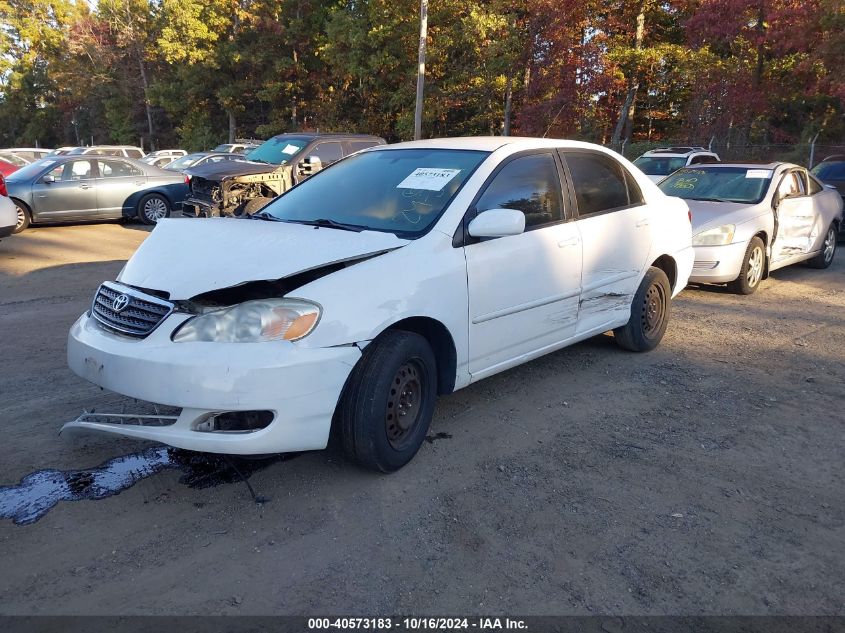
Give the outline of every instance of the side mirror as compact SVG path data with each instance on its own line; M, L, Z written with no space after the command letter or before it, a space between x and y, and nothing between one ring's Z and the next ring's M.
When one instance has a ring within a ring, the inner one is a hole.
M55 182L55 177L51 174L47 174L42 177L41 181L45 184L50 184Z
M485 238L502 237L521 234L525 229L525 214L518 210L499 208L481 212L470 222L467 230L470 236L478 238Z
M320 158L316 156L309 156L302 160L299 165L299 175L304 176L309 176L322 169L322 163Z

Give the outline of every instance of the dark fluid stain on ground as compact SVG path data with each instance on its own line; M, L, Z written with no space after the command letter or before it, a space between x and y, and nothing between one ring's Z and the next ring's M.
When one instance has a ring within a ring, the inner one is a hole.
M436 440L443 439L451 439L453 436L450 434L443 432L438 432L438 433L431 435L426 436L425 440L431 444Z
M94 468L78 470L40 470L24 477L18 486L0 486L0 518L11 518L16 525L24 525L36 522L60 501L96 500L116 495L144 479L165 470L175 469L183 471L179 482L191 488L200 489L226 483L244 482L257 503L267 502L265 498L256 496L247 479L251 474L276 462L292 458L295 454L271 456L264 459L247 459L235 456L201 453L166 447L158 447L112 459Z

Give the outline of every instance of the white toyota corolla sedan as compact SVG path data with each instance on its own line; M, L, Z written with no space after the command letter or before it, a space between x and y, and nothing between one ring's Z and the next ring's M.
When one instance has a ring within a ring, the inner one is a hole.
M676 171L658 185L666 194L685 198L692 212L693 238L695 261L690 281L701 283L726 283L731 290L740 294L752 294L770 271L803 261L816 268L827 268L833 261L837 243L837 233L842 221L842 201L837 191L822 184L804 168L790 163L772 163L766 165L744 164L696 165Z
M182 409L172 416L87 414L66 425L154 440L185 449L236 454L263 454L325 448L333 421L349 456L364 466L385 472L399 469L415 455L426 435L437 397L578 341L612 330L622 348L641 352L656 347L668 327L671 298L685 286L693 264L688 207L682 200L664 195L644 174L613 152L594 145L550 139L495 137L429 140L372 148L342 160L279 197L250 219L162 220L114 281L104 282L69 333L68 360L74 372L104 388L139 399Z

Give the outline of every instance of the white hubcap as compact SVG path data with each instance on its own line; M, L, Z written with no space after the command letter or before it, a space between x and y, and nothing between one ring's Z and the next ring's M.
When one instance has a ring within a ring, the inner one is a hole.
M25 220L25 214L24 210L20 207L16 206L17 217L16 224L16 229L18 229L24 224Z
M155 197L147 200L144 204L143 212L146 218L154 222L164 218L167 212L167 207L165 201L159 197Z
M762 249L758 246L753 249L750 256L747 274L747 282L750 288L757 285L762 277L764 258Z

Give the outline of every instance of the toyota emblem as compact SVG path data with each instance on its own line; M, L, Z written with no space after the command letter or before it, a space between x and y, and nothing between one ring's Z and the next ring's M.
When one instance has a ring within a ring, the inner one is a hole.
M114 312L119 313L126 309L130 303L130 297L125 294L120 294L113 300L112 304L112 308Z

